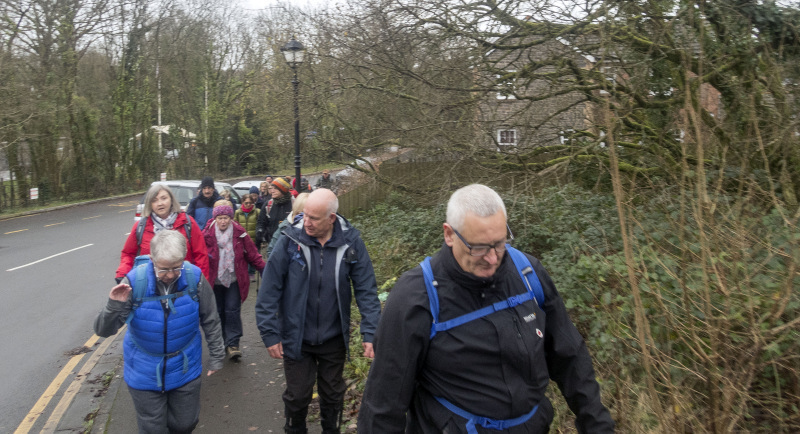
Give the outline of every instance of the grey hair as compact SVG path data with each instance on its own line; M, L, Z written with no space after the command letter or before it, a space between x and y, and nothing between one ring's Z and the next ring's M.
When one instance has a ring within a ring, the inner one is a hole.
M328 202L328 212L332 214L334 214L338 212L339 202L338 197L334 195L332 199Z
M153 262L160 261L172 263L184 260L187 252L186 239L184 235L177 231L173 230L161 230L151 239L150 246L150 256Z
M467 214L473 214L478 217L482 218L495 215L498 211L502 211L503 215L507 218L506 208L499 194L492 189L484 185L478 184L472 184L459 189L452 194L448 202L446 214L446 222L452 227L457 230L463 230L463 225Z
M165 190L171 199L171 204L170 213L178 213L181 211L180 204L176 199L172 191L168 186L161 184L153 184L149 189L145 195L142 214L141 218L149 218L152 211L152 203L160 191Z

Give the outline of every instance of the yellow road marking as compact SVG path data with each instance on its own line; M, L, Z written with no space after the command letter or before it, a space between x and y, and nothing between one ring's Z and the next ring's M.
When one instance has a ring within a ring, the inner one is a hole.
M91 356L82 367L58 403L40 433L54 433L56 430L61 419L66 412L75 397L80 390L81 386L106 350L119 334L125 329L126 325L124 325L115 336L106 338L93 352ZM95 334L92 338L98 338Z
M60 388L66 378L83 357L84 353L72 357L50 384L30 411L25 417L22 422L15 431L14 434L24 434L28 433L35 423L38 418L44 411L51 400ZM83 345L91 348L99 338L96 334Z
M46 225L43 227L49 227L57 225L63 224L66 222L62 222L58 223Z
M132 208L132 209L123 210L118 212L119 213L124 213L134 211L136 210L136 208Z
M26 215L23 215L21 216L15 217L4 219L2 220L4 221L8 221L12 220L17 219L28 217L30 216Z
M83 220L93 219L94 218L100 217L103 215L97 215L95 216L83 218Z
M4 234L10 234L17 233L29 230L27 229L24 229L15 231L7 232Z

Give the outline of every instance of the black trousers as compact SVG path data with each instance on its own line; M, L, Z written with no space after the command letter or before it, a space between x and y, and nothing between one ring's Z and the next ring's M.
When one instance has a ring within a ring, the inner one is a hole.
M286 389L283 394L283 398L287 412L294 413L306 411L312 399L313 385L317 383L321 408L340 407L346 389L346 385L342 375L346 356L346 350L343 336L339 335L319 345L302 345L302 358L298 360L284 358L284 366L286 381Z

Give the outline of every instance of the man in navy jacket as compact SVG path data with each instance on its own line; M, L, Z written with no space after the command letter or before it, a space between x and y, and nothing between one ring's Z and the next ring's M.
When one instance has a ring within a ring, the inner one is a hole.
M314 384L318 377L322 433L339 433L344 393L347 388L341 375L348 352L351 296L351 284L362 319L363 356L374 358L372 339L380 317L380 305L372 263L358 230L337 214L338 200L335 194L327 189L318 189L310 194L305 204L302 221L286 228L269 258L257 299L256 318L262 339L271 357L284 360L286 389L283 395L287 433L307 433L306 418Z
M193 218L194 218L200 228L204 229L208 221L212 219L213 210L215 202L221 199L221 197L215 188L213 177L207 176L201 180L200 189L200 193L190 201L186 209L186 213Z

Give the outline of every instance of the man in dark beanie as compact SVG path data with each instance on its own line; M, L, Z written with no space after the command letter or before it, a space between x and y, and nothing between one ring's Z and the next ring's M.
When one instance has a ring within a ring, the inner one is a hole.
M271 197L264 205L259 215L256 232L256 245L260 246L262 242L268 244L271 240L273 234L280 224L288 215L292 210L292 203L293 197L291 193L293 191L288 181L278 176L269 187L269 192Z
M200 194L191 200L186 210L187 214L194 218L200 228L205 228L206 224L212 217L214 203L222 198L215 189L213 177L207 176L202 179L200 186Z

